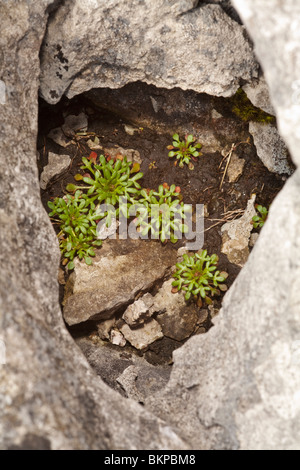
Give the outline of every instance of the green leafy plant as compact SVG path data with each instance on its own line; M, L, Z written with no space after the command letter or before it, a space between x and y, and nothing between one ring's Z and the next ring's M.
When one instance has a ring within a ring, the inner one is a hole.
M116 160L110 159L108 162L102 154L99 158L99 164L84 157L82 159L83 165L80 169L85 169L90 172L90 176L83 176L82 179L87 186L77 186L73 184L67 185L67 191L73 192L79 189L87 189L87 195L92 203L96 200L100 203L104 202L107 204L118 205L119 197L123 196L131 200L133 196L138 194L141 187L137 181L143 177L143 173L139 172L131 176L132 167L132 163L127 161L126 157L122 160Z
M101 240L97 240L94 234L85 235L81 232L77 237L77 235L71 234L68 237L62 236L60 240L60 246L61 252L65 259L63 264L67 264L68 270L74 269L74 258L77 256L80 260L84 259L87 265L92 265L92 259L90 258L95 256L94 247L100 247L102 243Z
M90 256L96 256L92 246L101 246L101 240L97 240L96 227L96 223L95 219L99 219L99 215L95 213L90 206L90 202L86 195L77 189L73 196L68 194L62 198L56 198L53 202L49 200L48 205L51 210L49 215L55 222L60 224L60 231L58 235L60 242L60 247L62 254L65 258L69 269L74 269L73 258L78 255L79 259L84 258L87 264L91 264Z
M268 215L268 209L262 205L256 204L255 206L257 213L252 219L252 223L254 228L262 228L267 219Z
M173 276L176 280L172 282L173 292L181 291L185 292L185 299L188 300L192 297L196 300L198 305L202 307L202 299L208 304L212 304L212 299L208 295L208 294L212 296L220 294L220 291L227 291L227 286L223 283L229 275L225 272L221 272L217 270L218 257L215 253L211 256L207 255L207 250L200 250L198 253L190 255L186 254L183 255L183 262L175 264L177 269Z
M167 147L170 151L167 155L171 158L175 156L179 162L179 167L183 168L185 162L188 165L190 170L194 170L194 166L191 161L191 157L196 158L203 154L198 151L202 146L200 143L195 144L196 140L191 134L185 136L185 140L180 140L179 136L176 132L173 136L173 140L172 144Z
M160 239L162 243L170 239L173 244L179 240L176 236L177 232L181 234L188 232L188 226L182 222L186 217L187 209L181 201L180 188L172 184L170 188L167 184L160 185L157 192L152 190L148 191L144 189L141 192L139 202L143 206L138 209L137 213L136 224L139 228L140 232L144 236L150 232L152 238Z
M50 215L54 222L59 224L59 232L60 248L64 258L63 262L70 269L74 269L74 258L84 259L87 264L92 264L91 257L95 256L94 248L101 245L101 240L97 239L97 223L104 218L108 227L112 223L112 218L121 213L128 218L130 214L130 208L138 203L139 209L136 223L143 235L151 233L152 238L159 238L163 243L170 238L172 242L177 242L176 233L183 233L187 232L187 226L181 222L186 216L184 212L184 206L181 200L180 187L174 185L170 187L166 184L159 186L158 191L142 189L138 181L143 177L143 173L139 172L140 165L127 162L126 157L114 160L101 155L97 164L97 154L92 151L89 158L83 157L81 169L89 172L84 174L76 174L74 178L79 184L68 184L66 190L72 193L48 202L48 206L51 210ZM113 210L108 208L105 212L101 206L101 202L113 206ZM127 204L122 203L121 197L127 197ZM148 220L150 215L150 224Z

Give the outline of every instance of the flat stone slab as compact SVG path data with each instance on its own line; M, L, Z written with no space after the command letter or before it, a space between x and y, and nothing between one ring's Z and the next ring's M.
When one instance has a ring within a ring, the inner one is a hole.
M98 250L91 266L86 265L84 261L75 260L75 267L66 284L63 315L66 322L71 326L88 320L97 320L110 318L114 312L132 302L137 294L149 290L159 280L163 279L168 269L176 263L177 253L169 244L164 246L159 242L155 241L135 240L130 239L124 240L115 240L109 239L104 242L102 247Z

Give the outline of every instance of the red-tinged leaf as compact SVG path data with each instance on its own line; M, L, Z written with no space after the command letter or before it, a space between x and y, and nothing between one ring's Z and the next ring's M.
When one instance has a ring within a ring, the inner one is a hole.
M132 167L131 172L132 173L136 173L140 171L140 164L136 162L135 162Z
M177 287L173 287L171 291L173 294L178 293L178 288Z
M176 194L177 193L180 193L181 191L181 189L178 185L175 189Z
M176 167L178 162L176 160L174 163L175 168Z
M175 147L172 145L168 145L166 148L169 150L173 150Z
M120 160L123 161L124 157L122 154L117 154L116 156L116 160Z
M77 181L81 181L83 178L84 177L80 174L76 174L74 177L75 180Z
M168 190L169 190L170 187L169 187L168 183L164 182L166 183L163 183L162 187L163 185L163 189L164 188Z
M110 155L108 155L106 159L108 163L112 158Z
M92 151L89 156L88 159L89 160L93 160L95 164L97 157L97 153L93 151Z
M65 266L67 264L69 260L66 258L64 260L63 258L62 265Z
M84 173L83 178L86 177L90 178L92 176L88 173Z

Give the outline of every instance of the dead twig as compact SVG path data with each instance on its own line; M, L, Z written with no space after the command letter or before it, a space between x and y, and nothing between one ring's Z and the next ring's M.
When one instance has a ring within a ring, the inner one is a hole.
M228 168L232 155L232 154L236 147L234 142L234 145L233 143L229 152L226 157L227 157L227 160L224 172L223 173L223 174L219 189L221 190L224 180L225 176L227 172Z
M220 169L222 165L224 160L227 159L226 165L223 174L219 189L221 190L228 168L233 152L236 150L239 145L244 144L250 144L250 139L249 137L246 141L242 141L237 143L238 144L233 143L230 150L224 157L221 162L219 166L219 170Z
M221 219L209 219L207 220L213 221L217 221L216 223L205 229L202 233L203 233L213 228L222 223L225 223L231 220L235 220L238 216L243 214L245 211L242 209L238 209L236 210L228 211L222 214L224 217Z

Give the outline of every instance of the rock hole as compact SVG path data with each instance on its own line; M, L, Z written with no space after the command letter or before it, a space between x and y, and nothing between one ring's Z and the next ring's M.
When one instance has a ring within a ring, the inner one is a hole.
M262 163L264 150L258 136L261 123L252 123L255 145L249 130L249 119L244 119L243 112L248 103L237 113L238 101L174 88L169 90L137 82L118 89L94 89L72 99L63 98L57 105L50 105L40 99L38 154L42 202L49 213L48 202L68 194L66 188L69 183L83 186L76 175L83 175L82 157L99 159L100 155L117 160L127 158L137 164L144 176L141 180L142 188L155 190L164 183L179 187L184 202L196 209L196 204L204 204L204 244L202 248L219 257L218 270L228 272L227 287L232 284L248 257L259 230L253 230L254 203L268 207L283 185L289 171L272 172ZM172 272L175 264L184 251L185 238L175 243L162 244L159 240L106 239L92 258L93 265L75 262L75 270L68 271L63 263L59 270L60 296L65 320L70 333L96 371L107 384L121 393L142 403L146 397L165 385L170 375L173 351L182 345L191 335L206 333L213 325L213 317L220 311L223 293L215 297L213 305L207 306L185 301L182 293L171 294ZM193 159L193 171L185 164L181 169L174 158L169 158L167 146L171 144L173 133L178 133L181 139L190 134L202 145L200 157ZM290 164L285 148L281 147L273 171L288 168ZM278 137L275 125L266 123L264 130L269 129L269 146L275 148ZM125 323L124 316L131 310L131 324ZM59 234L59 225L53 226Z

